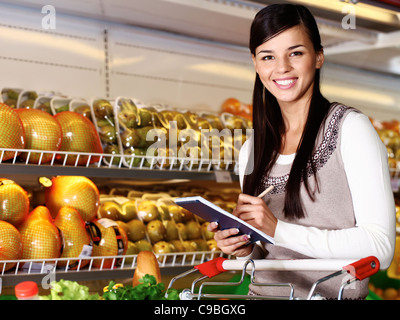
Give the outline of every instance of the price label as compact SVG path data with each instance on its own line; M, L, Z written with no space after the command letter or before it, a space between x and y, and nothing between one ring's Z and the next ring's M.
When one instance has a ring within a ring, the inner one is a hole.
M218 170L214 172L215 174L217 184L218 183L232 183L232 180L230 172L226 171L225 171Z

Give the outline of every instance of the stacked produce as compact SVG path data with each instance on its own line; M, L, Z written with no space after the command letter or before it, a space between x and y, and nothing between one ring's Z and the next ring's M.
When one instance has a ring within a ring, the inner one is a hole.
M42 164L57 161L69 165L85 165L99 161L99 157L77 154L74 153L104 153L101 145L97 130L89 118L84 115L87 111L82 104L80 106L76 106L75 110L82 112L82 114L74 111L59 111L54 115L39 108L33 108L31 103L19 103L20 108L14 108L4 104L0 104L0 123L2 130L2 134L0 140L0 148L13 149L20 149L41 150L44 152L23 152L5 151L1 160L6 161L10 159L17 158L23 160L27 163ZM11 97L17 98L19 102L22 94L12 93ZM15 99L8 98L4 100L11 104ZM57 153L57 151L64 151L73 153L66 156L64 152ZM33 100L31 99L23 100L23 102ZM10 94L9 89L6 94Z
M370 118L373 125L377 131L382 141L386 147L388 152L388 157L389 165L390 169L395 170L400 168L400 122L396 120L388 121L379 121L375 119Z
M159 198L156 200L151 200L144 198L131 198L120 196L106 196L101 197L102 201L99 212L100 217L114 220L118 225L124 229L129 239L127 251L127 254L136 254L143 251L152 251L157 254L162 254L205 251L216 251L217 249L215 240L213 240L213 234L207 231L207 223L199 217L173 203L172 198ZM193 255L186 255L186 261L190 260L194 258L198 260L202 258L200 253L194 257ZM170 261L172 257L166 257L162 256L159 262ZM132 260L126 259L125 263L130 263ZM205 258L211 257L206 254Z
M251 104L246 104L235 98L228 98L223 102L221 106L221 110L222 112L226 112L235 115L240 116L240 117L248 120L252 120L252 113L253 109Z
M38 259L75 258L68 261L68 268L76 268L79 257L92 256L122 255L126 252L127 242L127 237L124 231L117 226L101 224L101 220L97 220L97 212L100 204L98 190L92 181L85 177L59 176L49 180L44 178L45 198L44 203L33 208L30 212L30 201L26 191L13 181L1 178L0 193L0 232L9 235L9 241L14 242L13 246L3 240L0 246L0 256L2 260L14 258ZM96 239L91 238L91 233L87 231L94 223L102 232L96 235ZM59 266L66 266L67 260L61 260ZM80 268L88 262L82 259ZM110 267L109 262L105 261L104 268ZM123 241L121 246L119 239ZM17 250L20 246L23 250ZM5 268L9 269L8 263Z
M76 153L104 153L111 156L102 156L102 162L106 165L131 167L196 169L200 167L209 170L212 165L217 169L234 170L240 147L248 137L245 130L252 128L251 115L251 107L232 97L222 103L220 113L213 114L204 112L178 111L168 106L148 106L134 99L122 96L114 100L97 98L88 103L83 99L72 99L56 93L40 93L28 90L4 88L2 92L2 100L12 109L18 110L27 132L24 134L17 130L18 125L10 126L10 132L19 139L26 140L19 144L15 143L16 138L7 138L5 142L0 141L0 148L35 149L46 151L64 151ZM70 165L86 165L99 162L100 157L68 154L67 158L61 153L56 156L57 161ZM29 154L29 163L46 163L54 158L54 152ZM60 130L53 122L61 127L62 139L59 143ZM14 152L11 152L4 160L14 157ZM50 116L40 115L38 111L44 111ZM25 153L20 159L27 161ZM49 137L49 141L45 142L44 137ZM39 126L43 121L46 125ZM35 136L36 131L40 137Z
M0 242L0 260L27 259L60 259L57 263L57 267L71 269L84 268L90 261L92 267L111 268L124 264L128 267L135 263L134 255L147 251L156 254L161 263L178 262L190 263L212 259L220 254L212 233L207 230L208 222L177 205L173 201L174 197L189 195L188 192L200 194L228 211L232 211L239 191L231 189L216 193L201 189L191 190L177 187L171 190L166 186L153 191L137 190L131 188L114 190L108 193L100 194L98 187L88 178L81 176L57 176L50 179L43 177L39 179L42 189L29 197L27 191L10 179L0 179L0 234L5 234L8 238ZM4 267L7 271L16 265L8 263Z
M120 138L117 133L117 129L114 114L114 110L113 106L111 102L105 99L95 99L92 104L93 116L93 121L98 131L104 153L108 154L117 155L121 154ZM118 166L121 162L121 157L105 157L104 160L107 165L112 164Z

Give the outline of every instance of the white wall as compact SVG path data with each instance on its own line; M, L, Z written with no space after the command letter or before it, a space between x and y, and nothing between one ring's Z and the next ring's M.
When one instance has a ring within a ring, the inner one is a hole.
M44 16L39 10L4 4L0 4L0 88L11 87L33 90L62 92L64 95L84 98L89 100L94 97L104 97L115 98L120 95L133 97L147 103L165 103L180 109L218 111L222 102L229 97L235 97L246 103L250 103L254 78L253 66L247 48L212 42L121 24L57 13L56 30L44 30L41 23ZM359 108L370 116L383 120L395 118L400 118L400 79L349 69L334 65L326 64L323 70L323 80L322 91L331 100L336 100Z

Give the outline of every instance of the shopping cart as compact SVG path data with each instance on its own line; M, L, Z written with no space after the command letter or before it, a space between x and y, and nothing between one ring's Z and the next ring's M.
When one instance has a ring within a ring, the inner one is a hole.
M172 278L167 289L171 288L176 280L183 278L194 272L199 272L203 275L192 281L191 289L184 289L180 295L180 300L199 300L203 298L216 299L286 299L290 300L299 299L294 296L294 285L291 283L261 283L255 281L255 276L256 270L268 271L321 271L334 272L314 282L307 296L306 300L321 299L325 299L315 292L317 286L322 283L347 272L350 276L341 286L338 293L337 299L342 301L344 289L352 283L356 281L360 281L371 276L377 272L380 267L379 261L375 256L371 256L358 260L328 259L310 259L288 260L232 260L221 257L211 260L196 266L194 268ZM204 293L205 286L238 286L244 283L247 273L250 273L250 283L256 286L283 287L287 287L289 294L286 296L252 295L228 294ZM204 281L227 271L241 271L242 271L240 280L236 282L226 282ZM195 293L196 285L202 282L199 287L197 293Z

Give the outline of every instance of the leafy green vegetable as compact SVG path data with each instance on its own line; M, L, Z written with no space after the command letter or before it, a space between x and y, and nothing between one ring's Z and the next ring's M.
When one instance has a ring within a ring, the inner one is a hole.
M65 280L61 279L60 281L54 281L50 283L51 288L50 290L50 294L46 296L40 296L40 300L99 300L99 294L92 294L94 295L89 294L89 288L74 281Z
M118 286L114 281L110 281L109 285L105 289L103 296L102 296L104 300L179 300L178 290L174 289L169 289L167 299L165 296L164 283L157 283L156 278L151 275L147 274L139 280L140 284L134 287L130 285L122 286Z

